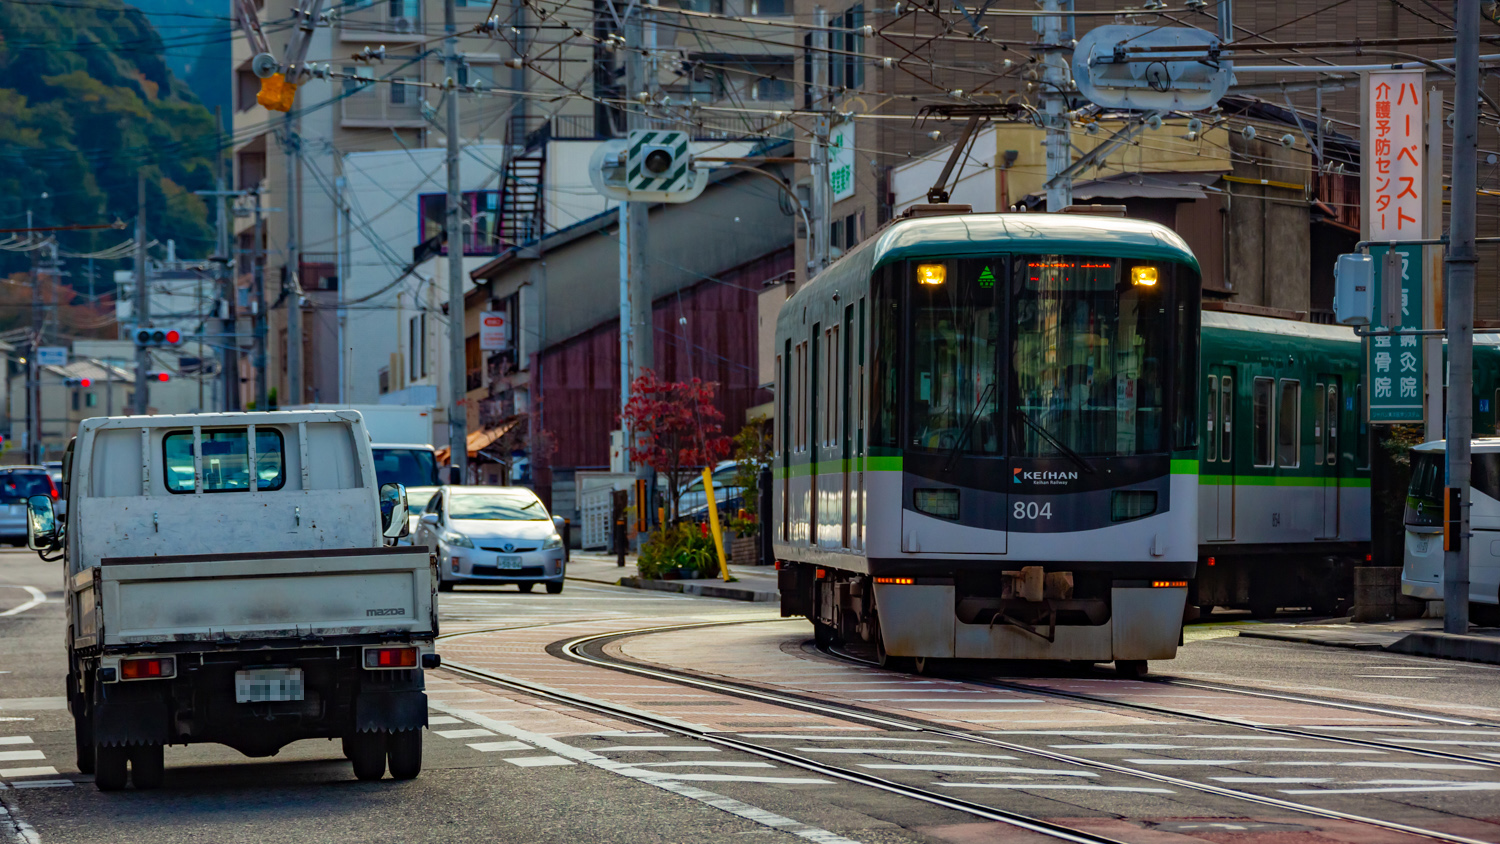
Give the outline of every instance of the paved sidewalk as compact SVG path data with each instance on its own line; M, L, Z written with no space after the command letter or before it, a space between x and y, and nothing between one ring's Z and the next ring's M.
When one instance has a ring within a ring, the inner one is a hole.
M725 582L720 579L686 580L643 580L637 576L635 554L627 554L625 567L617 566L617 556L585 552L574 551L567 567L567 579L624 586L630 588L681 593L754 602L779 602L776 570L767 566L745 566L730 564L730 573L737 581Z
M1379 623L1354 624L1347 621L1275 624L1259 624L1238 629L1240 637L1265 639L1366 650L1380 650L1396 653L1496 664L1500 664L1500 629L1471 627L1469 633L1464 635L1443 633L1443 619L1411 619Z

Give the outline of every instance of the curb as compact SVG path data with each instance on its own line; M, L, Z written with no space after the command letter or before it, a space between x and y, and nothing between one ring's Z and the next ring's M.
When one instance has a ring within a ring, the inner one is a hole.
M1424 631L1409 634L1385 649L1390 652L1422 656L1491 664L1500 664L1500 638Z
M1254 631L1241 629L1237 632L1239 636L1245 638L1281 641L1358 650L1386 650L1387 646L1374 641L1332 640L1310 635L1272 631Z
M779 592L771 591L761 591L700 581L674 581L652 580L626 576L620 579L618 585L622 587L654 591L668 592L751 602L773 602L779 600Z

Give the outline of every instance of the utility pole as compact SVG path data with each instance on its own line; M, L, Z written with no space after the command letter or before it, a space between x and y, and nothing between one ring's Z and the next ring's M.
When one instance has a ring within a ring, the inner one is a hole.
M806 60L812 63L811 84L811 100L815 115L810 159L812 215L807 239L809 280L827 268L831 260L830 239L832 194L831 189L829 151L831 140L831 99L828 88L830 67L828 21L827 10L820 5L814 8L814 30L812 34L812 49Z
M31 310L31 353L28 357L28 374L27 461L32 464L40 463L40 432L41 428L40 383L40 368L38 360L38 350L42 343L42 307L40 283L40 273L37 259L38 249L32 248L30 252L32 299ZM27 241L33 237L33 212L27 210Z
M229 216L230 196L239 196L237 192L226 192L222 132L221 107L215 106L216 124L219 128L220 146L216 153L216 181L215 192L217 232L217 253L216 264L219 275L219 293L221 325L219 351L223 398L219 410L226 411L238 410L238 347L235 335L236 315L234 274L231 268L239 266L232 258L230 248L230 223ZM202 378L200 360L200 383Z
M1219 0L1217 7L1217 35L1221 45L1230 43L1234 41L1233 0ZM1321 96L1321 86L1318 90ZM1321 119L1321 108L1319 114Z
M286 206L288 235L283 287L287 304L287 343L285 351L287 370L287 395L281 399L281 404L295 405L303 402L303 337L301 303L299 239L301 155L300 122L289 111L285 120L286 148L291 159L288 169L288 196Z
M654 323L651 293L646 277L645 256L648 245L648 204L643 202L621 202L618 207L620 247L621 390L622 432L627 456L637 434L623 419L623 410L630 400L632 383L645 370L654 368ZM656 89L655 75L647 72L644 51L644 3L630 3L623 22L625 43L625 83L627 106L627 129L633 131L651 128L645 110ZM651 479L650 466L641 465L634 467L638 478Z
M254 191L255 202L253 223L254 237L252 287L252 303L253 345L252 360L254 371L256 408L263 411L268 409L267 359L267 335L264 280L265 258L265 225L262 203L264 181Z
M1073 17L1059 13L1073 11L1073 0L1040 0L1043 14L1033 18L1035 31L1040 35L1043 69L1041 79L1040 95L1043 105L1041 117L1044 123L1047 185L1047 211L1057 212L1073 204L1072 179L1067 177L1058 178L1072 164L1070 130L1070 122L1065 114L1068 106L1066 93L1072 86L1065 55L1072 49Z
M446 199L448 300L449 384L450 393L448 411L450 466L454 469L448 483L463 484L467 478L467 403L466 324L464 302L463 240L461 211L459 90L457 84L459 71L455 0L444 0L445 35L446 117L447 122L446 139L447 195Z
M1450 541L1445 545L1444 567L1445 633L1467 634L1469 623L1470 572L1469 568L1471 439L1473 430L1472 405L1473 315L1475 288L1476 173L1479 1L1455 0L1456 48L1449 249L1447 255L1448 282L1444 305L1448 345L1450 385L1447 394L1447 420L1445 529ZM1428 166L1440 166L1442 161L1428 162Z
M136 329L148 327L150 322L150 305L148 293L146 244L147 230L146 207L146 185L144 168L138 170L138 214L137 218L134 268L136 281ZM150 366L150 353L146 345L137 343L136 359L135 388L133 407L133 414L146 416L149 406L149 392L148 373Z

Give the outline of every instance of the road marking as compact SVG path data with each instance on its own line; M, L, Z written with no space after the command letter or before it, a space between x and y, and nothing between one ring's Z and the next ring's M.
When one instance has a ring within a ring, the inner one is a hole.
M1070 790L1103 791L1159 794L1176 794L1171 789L1135 787L1062 784L1014 784L992 783L963 783L937 782L932 785L954 788L971 788L1025 790Z
M45 757L42 751L36 750L25 750L23 751L0 751L0 762L6 762L36 760L44 759Z
M636 763L633 767L648 768L681 767L745 768L774 768L774 764L763 762L740 762L681 761L677 762Z
M1500 783L1449 783L1451 784L1428 786L1403 786L1337 789L1298 789L1294 790L1282 789L1282 793L1291 794L1362 794L1385 793L1455 792L1460 791L1500 791Z
M947 745L952 743L945 740L864 736L829 736L740 733L739 737L748 738L775 739L792 739L808 741L880 741Z
M609 747L591 748L594 753L643 751L652 752L720 752L720 748L669 745L657 746L646 745L637 746L618 745Z
M0 778L6 779L41 776L55 776L59 773L54 767L48 766L0 769ZM40 754L35 758L42 758Z
M559 755L625 776L713 807L763 826L789 833L820 844L860 844L857 841L730 798L683 783L665 779L654 773L594 753L483 715L439 704L436 708L471 722L555 752Z
M963 773L1000 773L1051 776L1098 777L1094 772L1035 769L1020 767L950 765L940 764L860 764L862 768L881 770L916 770L936 772Z
M1330 778L1302 777L1211 777L1212 780L1229 783L1266 783L1289 784L1309 784L1329 782Z
M12 586L9 588L18 588L26 590L32 596L30 601L27 602L0 613L0 617L4 617L13 616L30 609L46 601L45 593L35 587L29 586Z
M554 755L549 756L508 758L505 761L518 766L525 767L556 766L573 766L576 762Z
M32 744L33 740L28 736L6 736L0 738L0 745L9 745Z
M471 743L467 746L481 752L496 752L527 751L534 749L524 743L516 741L498 741L494 742Z
M809 752L833 754L865 754L881 756L899 755L933 757L951 757L1009 761L1016 761L1018 757L1007 755L992 755L964 752L916 750L895 750L884 748L829 748L805 747L796 749L800 752Z
M18 781L10 784L9 788L18 789L50 788L67 787L71 787L75 785L74 781L63 779L53 779L49 780L30 780Z
M435 731L435 734L441 737L451 739L457 739L472 738L494 736L493 732L483 729L458 729L456 730L449 730Z
M629 731L613 730L591 733L587 735L602 737L667 737L665 733L650 731Z
M450 725L464 723L458 719L448 716L429 716L428 721L428 727L437 726Z
M776 784L811 785L833 784L832 780L808 777L772 777L726 774L672 774L649 771L644 772L648 778L656 778L678 782L730 782Z

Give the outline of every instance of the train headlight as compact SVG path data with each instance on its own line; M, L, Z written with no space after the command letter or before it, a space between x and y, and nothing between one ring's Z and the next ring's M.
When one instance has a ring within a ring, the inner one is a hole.
M919 264L917 268L917 279L920 284L934 286L939 286L945 283L946 277L946 265L941 263L933 263L931 264Z
M1137 286L1154 286L1158 283L1159 274L1158 269L1153 266L1136 266L1131 269L1131 279L1133 284Z

